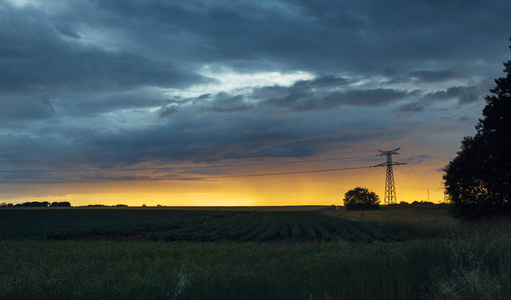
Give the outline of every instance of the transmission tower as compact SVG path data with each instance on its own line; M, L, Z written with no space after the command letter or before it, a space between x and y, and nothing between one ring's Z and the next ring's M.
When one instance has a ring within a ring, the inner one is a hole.
M392 155L400 155L396 152L401 148L397 148L393 150L387 151L377 150L381 152L380 156L386 156L386 162L372 166L373 167L386 167L386 171L385 190L384 204L396 204L397 202L395 185L394 181L393 170L392 165L406 165L406 163L396 162L392 162Z

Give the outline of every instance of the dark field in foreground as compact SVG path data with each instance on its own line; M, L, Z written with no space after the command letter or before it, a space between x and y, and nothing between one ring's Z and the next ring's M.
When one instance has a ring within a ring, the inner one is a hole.
M8 209L0 210L0 240L67 240L71 239L104 240L201 241L215 241L258 242L279 241L294 242L313 241L386 242L394 242L439 234L434 229L427 232L400 225L358 221L326 215L321 211L291 211L195 210L147 209L74 209Z
M252 210L234 209L230 210L116 209L0 209L1 238L0 245L0 299L9 299L278 299L509 299L511 295L511 222L506 218L475 223L461 223L449 217L445 208L438 206L427 208L397 206L369 212L329 211L343 218L326 215L319 211Z
M0 242L3 262L0 266L0 298L7 299L33 298L88 299L311 299L408 299L425 291L423 285L430 280L430 271L437 267L428 265L428 259L442 260L442 265L449 268L447 249L438 244L432 244L426 241L415 241L403 245L340 243L319 244L315 243L282 244L240 243L231 244L178 242L168 243L138 242L103 242L50 241L46 242Z

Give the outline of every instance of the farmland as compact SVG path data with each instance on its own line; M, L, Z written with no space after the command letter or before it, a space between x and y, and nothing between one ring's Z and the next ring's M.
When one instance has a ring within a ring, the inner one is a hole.
M69 240L86 239L121 240L184 241L210 242L217 241L258 242L280 241L295 242L315 241L322 242L338 241L357 242L395 242L419 237L418 233L405 226L359 221L328 216L318 211L259 211L233 210L229 211L215 210L130 209L12 209L10 210L0 210L0 226L5 229L0 232L0 240Z
M456 299L454 296L505 300L511 293L509 282L511 271L511 241L507 233L511 227L507 219L466 224L450 219L445 208L439 206L432 209L405 207L384 208L380 211L356 212L328 210L329 216L321 211L329 208L289 209L226 208L222 209L109 208L91 209L0 209L0 252L3 262L0 266L0 298L59 298L63 299L130 298L165 299L316 299Z

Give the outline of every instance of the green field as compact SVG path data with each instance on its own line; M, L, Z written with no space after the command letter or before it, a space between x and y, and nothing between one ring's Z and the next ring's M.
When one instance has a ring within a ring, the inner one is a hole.
M384 299L509 299L511 295L511 254L510 223L508 218L474 223L462 223L449 217L446 208L441 206L420 207L397 206L385 207L381 211L353 212L328 208L234 208L198 209L136 208L0 209L0 256L0 299L105 299Z
M125 208L119 209L24 209L0 209L0 225L3 229L0 233L0 240L128 240L175 241L220 242L224 241L239 242L301 242L314 241L323 242L338 241L371 243L376 242L394 242L440 235L442 231L419 232L410 227L397 224L385 224L374 222L363 222L326 215L320 210L305 211L239 210L217 210L129 209Z

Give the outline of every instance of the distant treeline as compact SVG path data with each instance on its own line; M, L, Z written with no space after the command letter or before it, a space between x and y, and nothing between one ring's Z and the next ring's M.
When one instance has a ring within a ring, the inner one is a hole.
M45 201L41 202L37 201L32 201L34 202L26 202L17 204L9 203L4 202L0 203L0 207L71 207L71 206L70 202L50 202L52 203ZM128 205L124 204L111 205L111 206L100 204L92 204L90 205L85 206L88 207L128 207Z
M70 202L52 202L52 203L45 201L41 202L37 201L32 201L34 202L26 202L17 204L9 203L0 203L0 207L71 207L71 206Z
M87 207L128 207L128 205L124 204L119 204L110 206L101 204L91 204L86 206Z
M41 202L37 201L27 202L15 204L9 203L4 202L0 203L0 207L71 207L70 202L49 202L45 201ZM407 206L411 205L418 206L442 206L448 204L436 204L432 202L424 201L415 201L411 203L405 202L403 201L398 204L391 204L394 206ZM129 207L128 205L124 204L109 205L97 204L91 204L84 206L80 207ZM158 204L157 207L164 207ZM142 207L146 207L145 203Z
M423 204L430 205L435 204L435 203L428 201L418 201L416 200L411 203L406 202L402 201L401 200L400 204Z

